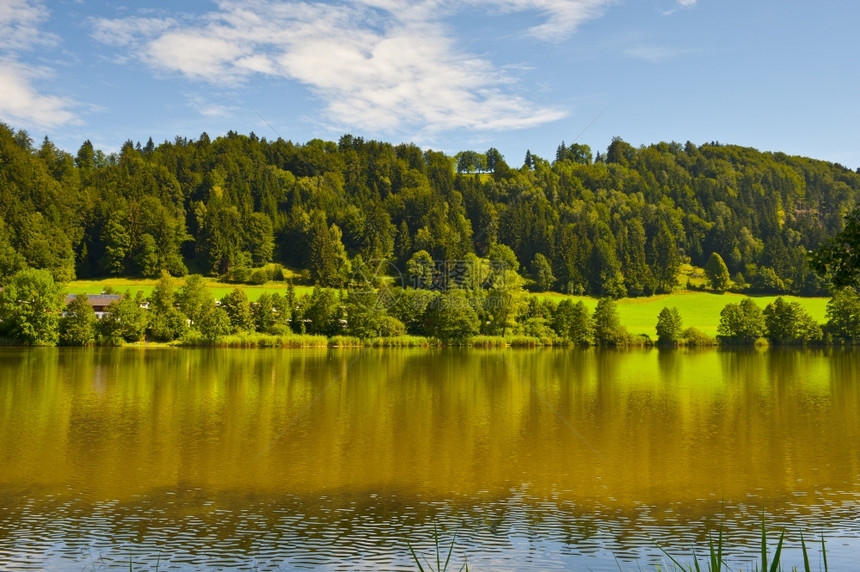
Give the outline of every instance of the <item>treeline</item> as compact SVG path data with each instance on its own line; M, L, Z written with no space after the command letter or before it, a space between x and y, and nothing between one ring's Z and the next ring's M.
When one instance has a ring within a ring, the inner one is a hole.
M682 262L704 267L715 253L727 272L714 287L744 291L813 295L826 292L826 281L809 269L806 254L843 229L843 218L854 206L860 190L860 174L837 164L722 144L662 143L637 149L616 137L605 152L594 155L588 146L560 144L553 161L527 153L522 166L512 168L496 149L463 152L453 157L409 144L396 145L345 135L337 143L314 140L304 144L229 133L212 141L205 133L195 140L178 137L172 142L125 143L119 153L106 155L86 140L73 156L46 139L38 146L25 133L0 124L0 284L23 268L48 269L59 282L83 277L183 275L190 272L242 281L267 279L260 269L273 261L305 270L311 282L330 287L345 287L366 260L387 260L404 272L410 260L459 261L489 257L494 246L508 246L531 289L607 297L636 296L672 291Z
M85 295L79 295L66 305L61 287L47 270L28 269L17 272L0 293L0 339L19 345L119 345L144 341L177 342L190 345L295 346L318 345L455 345L594 346L607 347L650 346L655 342L647 336L632 336L621 323L616 302L608 297L599 299L593 312L582 301L541 299L516 288L454 288L442 291L382 286L375 290L336 290L317 286L310 294L298 297L291 285L283 293L265 294L252 304L243 289L237 287L219 301L214 299L202 275L189 275L181 286L165 271L148 297L127 293L110 304L100 320ZM828 322L823 327L814 321L798 302L789 302L780 297L763 310L750 298L724 306L715 340L695 328L685 328L677 308L664 307L656 318L657 344L670 346L749 345L762 343L802 345L827 343L848 344L860 342L860 294L851 289L838 291L827 305Z

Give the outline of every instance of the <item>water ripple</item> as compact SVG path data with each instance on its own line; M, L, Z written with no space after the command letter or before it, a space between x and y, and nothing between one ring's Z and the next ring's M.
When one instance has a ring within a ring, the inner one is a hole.
M203 491L195 491L196 500L184 492L168 491L124 501L113 500L89 503L82 499L57 496L24 498L0 512L0 568L23 570L53 569L64 570L127 568L131 560L135 570L189 570L193 569L268 570L315 569L340 570L413 569L407 542L421 555L435 554L434 525L440 533L443 547L454 541L455 557L476 569L511 570L565 570L575 562L599 569L616 558L624 562L657 563L663 556L654 546L655 541L672 554L706 553L709 525L718 520L731 530L734 546L757 548L762 508L747 497L742 503L717 505L708 519L700 517L714 501L702 500L702 507L636 505L623 511L610 502L585 505L555 498L534 498L525 486L495 500L484 493L475 497L440 500L374 494L315 497L284 496L243 501L241 511L211 507L237 499L215 498L200 502ZM834 564L847 563L860 547L860 506L857 499L825 498L818 508L786 503L778 513L769 512L766 517L774 528L789 524L786 555L799 548L799 531L823 531L829 542L828 557Z

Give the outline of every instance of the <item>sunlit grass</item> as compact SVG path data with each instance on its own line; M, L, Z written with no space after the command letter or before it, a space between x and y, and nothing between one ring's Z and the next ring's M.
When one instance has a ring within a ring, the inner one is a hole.
M721 294L693 291L681 291L670 294L639 298L627 298L619 300L618 307L621 323L625 325L632 335L646 334L655 339L657 317L662 307L677 307L682 319L684 327L694 327L711 337L716 336L722 310L728 303L739 303L746 295L730 293ZM829 298L807 298L792 296L782 296L787 301L797 301L819 324L826 321L825 309ZM763 309L779 296L750 296Z
M327 347L329 343L329 338L317 335L303 334L274 335L259 333L241 333L221 337L215 343L197 339L178 342L178 345L196 347L213 347L236 348L304 348Z
M157 283L155 279L105 278L96 280L76 280L66 284L66 293L74 295L79 294L96 295L110 289L117 293L123 293L127 290L133 295L140 290L145 296L149 296ZM272 294L277 293L283 296L288 292L288 282L269 282L263 285L236 284L221 282L214 279L207 279L207 284L214 299L221 299L237 287L245 291L250 301L256 301L265 293ZM313 287L301 285L294 286L295 295L299 297L309 294L313 291ZM174 286L178 288L184 285L185 281L183 277L177 277L174 282Z
M682 319L684 327L693 327L712 337L716 337L722 309L729 303L739 303L744 297L751 297L762 309L781 296L773 295L763 296L729 293L718 294L712 292L681 290L673 293L644 297L618 299L618 310L621 323L626 327L629 333L635 336L644 334L656 340L656 320L663 307L677 307ZM782 295L786 301L796 301L821 325L826 322L826 306L829 299L824 297L810 298ZM536 295L542 299L549 299L556 303L568 298L575 302L582 301L592 313L597 304L597 299L584 296L570 296L554 293L544 293Z

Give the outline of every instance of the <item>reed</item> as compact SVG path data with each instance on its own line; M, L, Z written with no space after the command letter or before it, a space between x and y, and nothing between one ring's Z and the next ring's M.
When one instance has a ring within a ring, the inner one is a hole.
M658 545L659 550L670 559L673 567L668 567L664 570L676 572L701 572L705 570L712 572L731 571L724 559L724 534L721 526L715 543L713 535L709 534L709 551L707 563L707 568L702 568L695 553L692 556L692 564L683 563ZM761 563L755 565L754 572L782 572L784 568L781 561L786 529L782 529L773 555L769 556L768 549L767 533L764 518L762 518L761 531ZM809 557L805 540L801 532L800 536L803 559L803 567L793 566L789 569L795 572L812 572L812 566ZM828 567L825 542L822 536L821 541L821 549L823 564L818 571L828 572ZM656 570L663 570L664 568L658 565Z
M554 339L547 337L540 338L535 336L519 335L498 336L484 335L477 335L468 338L468 345L472 347L485 348L510 347L521 347L530 348L554 345Z
M456 539L456 533L452 539L443 563L442 558L443 551L440 541L437 527L434 523L434 536L435 558L436 565L435 569L425 558L423 563L428 567L425 569L420 559L413 548L410 542L406 543L417 567L420 572L446 572L450 566ZM458 572L469 572L468 564L465 561L462 566L458 569Z
M670 560L671 564L667 566L658 564L653 568L659 572L720 572L733 570L725 560L726 546L727 539L721 526L716 535L708 533L708 552L707 559L700 563L694 549L692 556L692 563L681 562L681 557L676 557L657 544L658 549ZM407 541L409 551L419 572L446 572L450 566L456 540L456 533L452 538L449 545L443 546L440 540L437 526L434 524L433 532L435 567L425 558L420 558L411 544ZM755 572L783 572L782 553L785 537L785 528L781 531L776 547L772 555L769 554L767 533L764 516L761 525L761 561L750 569ZM802 568L796 565L789 568L792 572L813 572L805 539L801 532L800 536L803 559ZM822 563L817 572L829 572L825 542L822 535L821 542ZM468 572L469 568L464 558L463 564L457 572ZM640 564L636 564L636 569L641 571L647 569ZM619 572L623 570L620 563L618 563ZM738 568L738 572L745 569Z
M328 347L329 339L323 336L304 334L292 334L276 335L260 333L241 333L221 337L216 341L207 341L200 339L191 339L183 341L177 344L186 347L207 347L251 349L256 348L303 348Z
M337 348L359 348L364 347L365 343L360 338L353 336L338 335L328 338L328 347Z
M366 341L367 345L377 348L383 347L386 348L406 348L439 346L440 342L421 336L401 335L403 336L385 337L379 337Z

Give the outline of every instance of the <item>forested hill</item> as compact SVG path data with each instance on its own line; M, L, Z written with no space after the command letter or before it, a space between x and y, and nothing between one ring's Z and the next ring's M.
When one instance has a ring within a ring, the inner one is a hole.
M860 175L837 164L729 145L662 143L638 149L616 138L604 153L593 154L586 145L561 145L551 161L527 153L522 165L490 148L486 153L463 152L454 157L408 144L395 145L344 135L338 143L316 140L301 144L233 133L211 140L205 133L195 140L181 138L158 145L127 142L119 154L106 155L86 142L73 154L58 149L48 140L35 145L27 135L0 123L0 280L27 266L50 269L59 280L96 276L157 276L163 268L175 276L190 272L219 275L276 262L309 270L312 279L326 285L341 285L358 260L385 258L404 270L415 252L426 251L435 261L487 257L494 243L511 247L523 273L532 276L540 287L565 292L615 296L634 296L673 289L680 262L703 266L714 251L722 257L739 289L820 294L826 284L807 267L806 253L842 229L844 216L860 197Z

